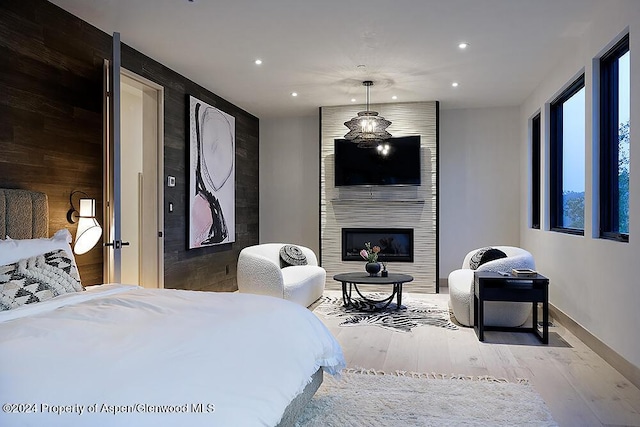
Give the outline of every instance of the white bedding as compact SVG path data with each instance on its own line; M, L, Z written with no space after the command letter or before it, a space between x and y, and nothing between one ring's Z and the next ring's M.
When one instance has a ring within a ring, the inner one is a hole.
M85 292L63 295L51 300L0 313L0 405L0 426L161 426L168 425L203 426L272 426L277 424L290 401L301 392L319 366L332 374L345 366L340 346L324 326L309 310L285 300L249 294L200 292L173 290L150 290L131 286L110 284L92 287Z

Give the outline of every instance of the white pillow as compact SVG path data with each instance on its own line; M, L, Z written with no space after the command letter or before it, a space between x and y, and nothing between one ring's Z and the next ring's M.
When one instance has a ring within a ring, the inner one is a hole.
M71 245L72 237L68 229L61 229L55 233L53 237L49 238L14 240L7 236L7 240L0 240L0 265L6 265L14 263L22 259L29 258L59 249L65 250L75 266L76 264L73 252Z
M0 274L0 312L16 308L23 305L45 301L66 293L79 292L83 290L77 270L68 257L66 251L60 248L50 252L19 261L15 263L1 267L3 274Z

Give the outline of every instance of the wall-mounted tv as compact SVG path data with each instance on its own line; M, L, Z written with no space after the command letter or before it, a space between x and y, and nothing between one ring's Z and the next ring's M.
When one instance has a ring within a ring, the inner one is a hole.
M360 148L352 142L345 139L334 139L335 167L335 186L362 185L420 185L420 136L406 136L399 138L391 138L381 143L382 146L389 145L387 153L377 147L367 148Z
M335 167L335 186L382 185L421 185L421 159L420 136L409 136L388 139L381 143L383 145L388 144L388 152L384 153L379 147L365 148L360 148L353 142L343 139L334 139Z

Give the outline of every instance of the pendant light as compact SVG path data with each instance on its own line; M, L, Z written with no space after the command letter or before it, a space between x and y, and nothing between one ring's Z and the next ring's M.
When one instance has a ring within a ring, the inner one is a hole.
M385 129L392 124L383 117L378 115L378 112L369 111L370 87L374 85L372 81L363 81L362 85L366 87L366 110L359 112L357 116L346 122L344 124L350 131L343 137L355 143L362 148L368 148L377 146L380 142L393 136Z

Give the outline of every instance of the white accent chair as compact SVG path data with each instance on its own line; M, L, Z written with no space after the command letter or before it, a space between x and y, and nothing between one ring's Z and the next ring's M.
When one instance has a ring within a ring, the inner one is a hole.
M306 257L308 265L280 267L280 249L286 244L282 243L267 243L244 248L240 253L237 266L237 281L239 292L272 296L285 299L307 307L322 296L325 287L326 271L318 265L317 258L311 249L298 245Z
M470 269L470 261L472 257L479 249L475 249L466 255L461 268L450 273L448 278L449 294L450 298L449 303L455 317L460 324L467 326L473 326L474 312L474 270ZM485 325L508 327L514 327L521 326L527 319L533 306L529 303L509 302L485 302ZM479 266L476 271L488 271L495 272L502 271L509 272L514 268L524 268L535 269L535 263L532 254L521 248L509 246L493 246L491 247L503 251L508 257L487 262Z

